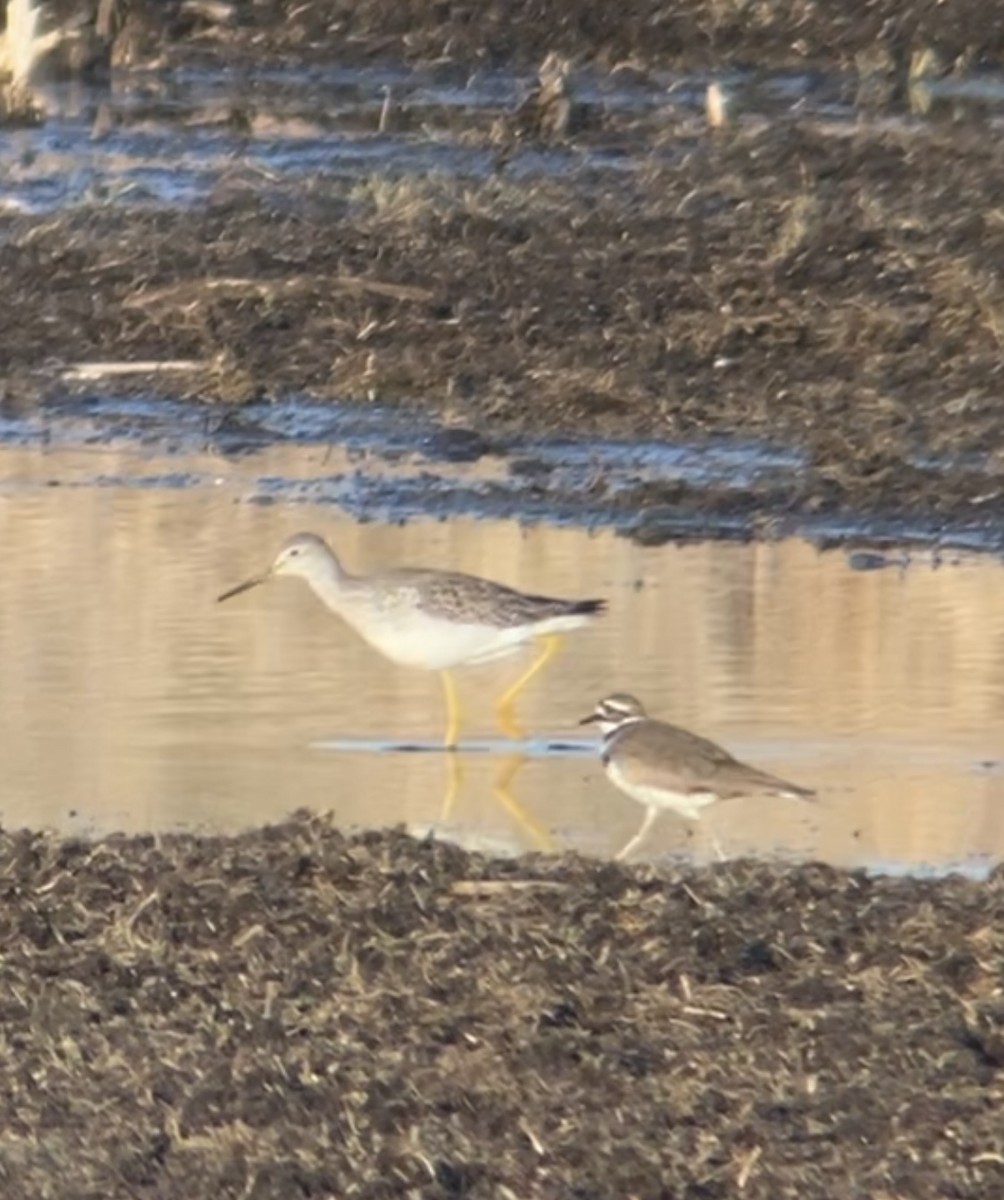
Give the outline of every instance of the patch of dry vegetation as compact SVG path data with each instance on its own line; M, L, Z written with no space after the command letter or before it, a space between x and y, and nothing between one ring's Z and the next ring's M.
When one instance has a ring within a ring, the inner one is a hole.
M929 0L863 0L859 3L823 4L770 0L624 0L615 6L603 0L453 0L448 5L428 0L266 0L243 6L229 23L212 19L213 4L179 0L132 0L126 8L144 31L159 26L173 36L221 38L251 55L331 56L334 47L342 58L381 55L412 62L521 63L533 67L550 53L609 66L626 61L656 66L737 61L770 65L853 59L857 55L894 58L906 67L915 56L935 52L942 63L1004 53L1004 26L1000 4L981 0L956 0L949 5Z
M9 310L0 335L10 392L39 390L42 369L60 361L193 359L206 366L189 391L204 400L233 402L297 390L317 396L420 404L482 428L673 438L719 435L766 438L806 449L815 469L769 502L793 511L872 506L993 521L1004 511L1004 485L992 454L1004 441L1004 415L999 404L1004 288L994 264L1004 253L1004 156L979 125L919 131L845 130L811 121L747 125L711 136L668 128L652 155L631 172L576 171L554 178L513 179L505 165L483 182L440 176L313 181L305 190L244 191L236 184L202 211L84 210L53 218L7 217L0 252ZM955 466L923 463L931 454L950 456Z
M997 876L988 883L871 880L814 865L788 871L742 863L682 875L563 859L498 862L390 833L346 839L322 819L303 818L236 838L111 839L93 845L30 834L0 836L2 907L0 1185L7 1200L102 1200L207 1196L286 1200L290 1197L678 1197L827 1200L836 1195L997 1198L1004 1182L1001 963L1004 945L1004 890Z

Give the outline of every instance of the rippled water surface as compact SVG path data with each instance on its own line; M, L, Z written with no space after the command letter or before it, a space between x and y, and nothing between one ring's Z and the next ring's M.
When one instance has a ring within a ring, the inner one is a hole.
M66 831L233 829L281 817L299 806L332 811L347 828L403 824L504 854L538 846L612 855L636 832L642 811L607 783L576 722L603 692L635 690L659 715L716 739L744 758L820 790L818 805L756 799L720 805L695 829L666 814L657 824L641 856L710 857L712 831L727 852L898 869L983 869L1004 853L1004 568L997 558L911 556L908 565L861 571L871 560L817 551L805 542L642 547L608 533L463 519L360 524L332 503L263 503L262 479L319 473L323 449L288 447L227 461L214 455L161 458L135 447L82 449L0 448L0 519L5 568L0 577L0 737L5 752L0 814L6 826L47 825ZM462 672L467 737L483 751L459 756L462 776L450 796L451 760L446 754L388 752L387 744L436 741L442 731L442 699L436 676L387 664L328 613L299 582L284 579L218 606L217 593L263 567L283 537L303 527L325 533L354 570L404 562L478 572L530 590L609 598L609 615L568 639L564 654L526 691L519 713L534 736L516 755L494 737L491 700L523 665L515 660Z

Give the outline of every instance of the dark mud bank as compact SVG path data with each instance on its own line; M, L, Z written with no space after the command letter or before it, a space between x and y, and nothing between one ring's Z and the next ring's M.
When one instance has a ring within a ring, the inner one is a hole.
M684 875L562 858L497 862L392 832L347 838L321 819L301 819L234 838L114 838L91 845L24 833L0 837L3 1029L7 1069L0 1121L0 1177L5 1197L189 1199L196 1178L200 1194L282 1200L291 1197L659 1197L829 1200L836 1195L997 1198L1004 1183L1000 1110L1004 1097L1004 1015L997 995L1004 936L1004 887L997 871L984 883L870 878L813 865L787 870L740 862Z
M279 402L294 394L361 406L392 405L496 443L511 437L639 440L687 446L721 438L770 445L798 458L799 471L764 477L745 495L692 493L675 480L646 486L633 502L637 509L710 508L723 518L878 519L993 539L1004 527L1004 410L1000 403L1000 326L1004 292L994 266L1004 235L995 204L1004 187L1004 153L975 131L867 134L847 142L811 125L739 130L734 138L686 137L673 167L652 162L630 175L591 173L519 183L444 177L331 179L244 189L195 211L86 208L46 217L0 218L0 252L7 297L0 337L5 411L17 415L68 395L62 365L84 361L190 360L189 372L109 381L108 389L172 393L206 405L208 426L238 421L247 402Z
M950 5L923 0L865 0L837 5L790 5L777 0L756 4L727 4L714 0L630 0L612 7L603 0L486 0L450 0L327 0L308 4L291 0L256 0L254 4L195 3L190 0L128 0L110 7L112 15L103 33L113 39L116 61L140 64L222 52L232 61L251 63L283 57L300 61L337 54L356 61L383 55L410 62L535 63L552 51L609 66L628 61L640 66L734 62L770 65L832 64L867 54L869 60L905 65L913 52L934 48L947 62L1004 56L1004 13L998 1L958 0ZM73 0L52 0L55 11L79 17L81 5Z
M605 464L570 490L532 444L628 442L703 449L724 442L789 454L796 467L714 482L640 474L633 494L617 480L619 513L653 540L689 531L697 521L741 537L790 521L830 532L871 525L966 544L999 544L1004 528L1004 406L1000 403L1004 291L997 265L1004 251L1004 164L994 103L932 95L921 115L898 100L871 103L854 87L821 90L778 79L766 109L739 98L730 124L710 130L703 112L705 77L673 82L636 73L573 69L562 79L583 121L550 122L530 76L471 71L461 58L413 73L360 70L336 87L320 70L302 95L260 88L254 74L175 115L157 76L129 82L121 104L88 121L55 118L9 168L13 177L43 166L0 213L0 265L6 286L0 333L0 394L6 413L37 413L74 390L63 368L85 362L183 364L150 377L112 375L89 389L201 402L211 430L256 421L244 408L304 396L319 404L393 407L488 448L516 444L530 509L569 503L583 521L611 508ZM215 36L190 36L214 65L240 61L242 38L278 63L285 6L262 4ZM288 35L314 47L311 22L325 20L327 63L352 40L336 5L298 5ZM400 9L403 21L452 20L467 9ZM62 180L87 173L100 163L89 187L61 192ZM163 176L191 175L172 201ZM933 21L944 5L909 10ZM171 81L182 97L193 73ZM950 7L959 31L966 8ZM136 169L116 176L120 156Z
M312 402L303 398L222 408L156 398L73 397L26 410L0 402L0 444L57 447L136 448L111 472L62 475L54 459L47 487L185 488L217 486L218 476L206 452L239 466L234 482L239 503L334 505L366 522L466 517L613 529L645 546L673 540L749 540L801 536L826 549L837 545L999 552L1004 549L1004 525L985 520L932 518L914 511L852 509L811 503L811 489L819 483L802 454L768 444L719 437L682 444L654 440L480 432L477 428L445 423L418 407ZM303 451L305 468L283 474L270 450ZM863 550L853 558L871 568L905 560Z

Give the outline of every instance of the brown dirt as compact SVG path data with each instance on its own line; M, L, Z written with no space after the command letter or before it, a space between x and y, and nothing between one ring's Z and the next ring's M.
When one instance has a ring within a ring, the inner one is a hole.
M561 858L498 862L394 833L345 838L322 819L298 817L287 824L233 838L121 838L93 845L28 834L0 836L3 1087L0 1091L0 1182L5 1200L189 1200L194 1195L226 1198L467 1197L807 1200L864 1197L997 1199L1004 1187L1004 1012L1000 997L1004 928L1004 876L985 882L872 879L815 865L787 871L743 862L681 874Z
M859 54L905 63L913 51L934 48L947 62L1004 56L1004 10L998 0L909 0L867 0L837 4L789 3L777 0L626 0L614 5L605 0L263 0L241 4L186 3L182 0L119 0L115 24L126 56L133 60L175 58L203 50L242 58L281 55L299 60L389 57L402 61L514 62L533 66L551 50L608 67L627 60L650 66L735 62L774 66L848 62ZM79 0L53 0L59 6L79 10Z
M2 395L10 407L66 393L53 368L79 359L199 358L208 371L186 390L204 401L229 403L301 390L322 399L387 400L418 406L482 433L518 431L694 440L718 436L768 439L806 452L807 470L714 496L677 484L646 486L618 501L643 513L684 507L772 520L779 516L892 516L933 530L981 527L991 540L1004 526L1004 410L1000 402L1004 291L998 268L1004 249L1004 152L980 106L938 103L923 123L901 121L907 65L913 51L934 50L938 71L999 53L1004 26L983 3L826 5L607 3L603 0L474 4L261 2L234 8L137 2L118 6L114 29L130 45L129 62L241 64L379 57L465 72L483 59L528 65L556 50L605 70L632 56L640 79L648 67L744 60L764 65L856 62L861 71L861 119L855 128L813 117L745 118L717 134L669 107L642 116L576 100L576 75L569 77L570 112L533 101L487 125L464 120L449 135L494 157L494 175L477 180L436 176L267 182L238 164L207 207L149 213L97 205L57 217L0 216ZM571 156L600 148L633 170L570 169L556 177L513 178L512 164L526 148ZM250 127L254 114L234 112L233 128ZM406 99L395 118L409 129Z
M204 208L181 212L91 208L56 217L0 217L6 308L0 339L10 401L66 392L50 379L54 363L85 359L196 357L211 367L190 391L204 401L228 403L302 390L317 397L407 402L482 432L520 431L694 440L719 435L766 439L805 451L809 469L723 501L763 515L876 512L1001 529L1004 516L1004 409L1000 402L1004 290L997 264L1004 259L1004 150L979 121L909 130L868 126L840 135L815 120L744 124L721 137L674 127L661 135L676 154L671 166L648 160L633 174L575 172L562 179L511 182L502 157L496 177L480 183L446 177L317 181L269 188L234 180ZM684 503L680 485L647 488L629 501L642 509ZM636 147L649 128L584 134Z

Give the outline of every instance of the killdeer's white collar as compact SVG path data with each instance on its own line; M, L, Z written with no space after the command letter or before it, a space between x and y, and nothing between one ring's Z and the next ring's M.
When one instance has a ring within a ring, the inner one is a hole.
M598 724L607 742L613 734L628 725L634 724L647 720L647 714L641 702L635 696L625 693L614 693L599 701L594 711L580 721L581 725Z

